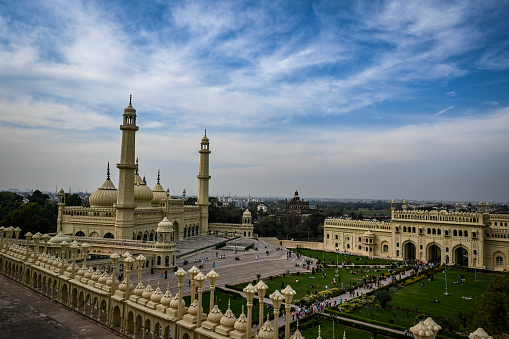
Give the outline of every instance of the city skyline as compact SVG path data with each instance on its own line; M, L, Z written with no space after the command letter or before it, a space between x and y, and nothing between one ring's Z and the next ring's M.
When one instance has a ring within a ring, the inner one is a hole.
M0 3L0 142L0 190L30 188L51 191L73 187L92 192L106 179L106 164L110 161L112 180L118 186L116 164L120 159L121 116L131 93L138 117L136 153L140 161L140 176L145 176L151 188L156 184L157 170L161 169L161 184L179 196L184 188L191 195L196 195L198 183L199 144L206 128L210 143L210 196L238 195L291 197L296 188L303 197L509 202L509 132L509 22L509 1L413 2L356 2L300 1L292 2L178 1L168 4L157 2L41 1Z

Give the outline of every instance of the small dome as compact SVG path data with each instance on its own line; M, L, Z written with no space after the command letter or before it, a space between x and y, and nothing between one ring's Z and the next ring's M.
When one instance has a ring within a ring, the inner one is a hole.
M92 208L97 207L112 207L117 201L118 191L115 187L113 183L110 179L109 163L108 162L107 173L107 179L103 183L100 188L91 194L89 198L89 203Z
M85 278L90 279L94 273L94 271L91 266L86 273L84 275Z
M155 187L152 190L153 193L152 204L153 207L158 207L161 201L162 200L167 198L167 194L163 187L160 184L160 172L158 171L157 183Z
M134 290L134 294L140 297L141 297L145 289L144 285L140 282L139 282Z
M67 244L72 242L72 239L70 238L61 231L55 236L53 237L49 240L49 243L54 244L59 244L66 240Z
M274 329L272 326L271 322L267 319L267 320L259 331L258 336L258 338L263 339L272 339L274 336Z
M220 324L225 327L231 329L233 329L236 321L236 318L230 308L230 302L228 302L228 309L220 320Z
M106 274L102 273L98 280L99 283L106 284L107 281L109 277Z
M175 310L178 310L178 306L179 302L178 297L178 293L173 299L170 304L170 307ZM182 306L182 308L185 308L185 302L182 298L180 303Z
M168 287L165 293L162 297L160 301L160 303L164 305L165 306L169 306L173 298L173 297L169 289L169 284L168 282Z
M235 330L236 330L243 333L244 332L246 332L247 326L247 319L244 313L244 308L242 305L242 312L238 319L237 320L234 325Z
M153 194L151 189L150 189L139 175L137 172L134 179L134 198L136 205L137 203L137 208L151 208L152 204Z
M159 221L158 227L156 232L159 233L169 233L174 231L173 227L173 223L166 218L168 217L164 217L164 218L160 223Z
M243 213L243 218L249 217L250 219L252 216L252 215L250 211L248 210L250 209L246 209Z
M191 304L188 309L188 313L191 315L197 315L198 313L198 300L195 299Z
M213 323L215 324L219 324L221 319L223 315L221 311L216 304L214 307L209 313L207 319L208 321Z
M92 280L94 281L98 281L101 276L101 272L100 274L99 271L95 271L91 277Z
M142 297L145 299L150 300L151 297L154 292L154 291L150 284L148 284L144 291L143 290Z
M157 287L156 291L151 295L150 300L153 302L159 303L161 300L163 296L163 294L160 289L161 288Z

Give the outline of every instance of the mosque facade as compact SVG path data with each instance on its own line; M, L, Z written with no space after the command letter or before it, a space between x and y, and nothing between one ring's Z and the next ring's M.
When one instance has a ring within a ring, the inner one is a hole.
M136 124L136 112L131 101L124 111L122 124L119 128L122 132L122 139L120 161L116 166L119 174L118 189L110 178L110 168L108 163L106 179L99 189L92 193L89 199L90 206L65 206L65 194L62 189L59 194L57 231L68 235L97 238L151 241L157 241L157 226L166 217L172 224L172 230L171 241L179 241L191 237L210 233L208 221L209 195L209 156L211 152L209 148L209 140L206 135L202 138L199 151L200 157L198 180L198 197L195 205L185 205L185 189L182 198L171 198L168 190L164 189L160 183L160 177L158 173L157 183L152 190L147 185L145 179L140 177L138 173L139 164L135 156L135 136L139 128ZM241 225L214 225L213 230L220 231L226 235L252 236L252 225L249 217L249 222Z
M489 202L485 205L480 201L477 211L465 212L460 210L458 204L455 211L435 210L431 211L415 210L409 210L405 200L402 210L396 210L394 201L391 202L391 222L349 220L345 219L333 218L326 219L324 223L324 238L323 249L333 252L348 252L353 254L384 257L400 260L418 259L423 261L440 262L478 268L501 271L509 270L509 215L501 214L491 214Z

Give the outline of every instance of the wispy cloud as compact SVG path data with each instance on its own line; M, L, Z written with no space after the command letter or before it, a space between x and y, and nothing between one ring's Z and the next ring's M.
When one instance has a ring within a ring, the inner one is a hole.
M445 113L446 113L453 108L455 107L453 106L449 106L448 108L441 110L435 114L435 116L439 116Z

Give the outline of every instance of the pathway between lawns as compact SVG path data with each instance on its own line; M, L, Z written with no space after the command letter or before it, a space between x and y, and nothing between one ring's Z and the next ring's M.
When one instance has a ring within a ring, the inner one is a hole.
M343 320L349 322L361 324L365 326L377 329L382 329L393 333L404 334L404 332L402 331L386 327L365 322L358 320L342 317L338 315L332 315L332 317ZM344 301L356 298L358 292L358 296L365 294L370 291L375 290L375 288L371 289L365 287L361 287L354 290L355 297L346 298L349 297L349 292L346 292L330 299L327 299L332 303L339 304L340 298ZM225 287L222 287L223 289L237 293L241 294L244 299L246 297L244 292ZM412 269L409 269L401 274L401 279L402 279L412 274L411 273ZM285 325L285 317L281 315L278 322L280 327ZM264 297L264 303L272 305L272 301L269 297ZM380 288L392 282L387 279L382 281ZM256 326L253 326L253 330L258 331L259 324L256 324ZM291 304L295 308L299 307L299 306ZM290 322L294 322L296 320L290 320ZM270 322L274 325L274 321Z

